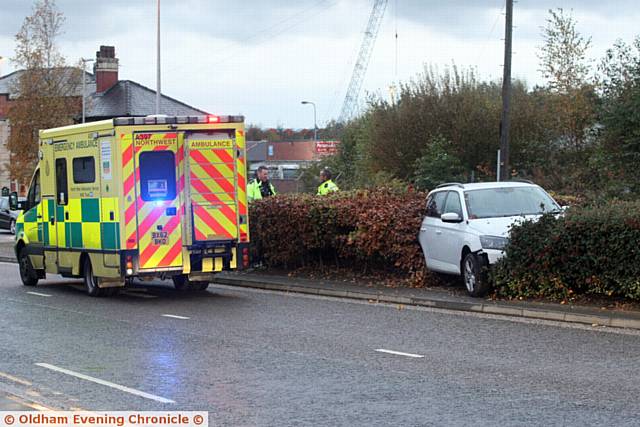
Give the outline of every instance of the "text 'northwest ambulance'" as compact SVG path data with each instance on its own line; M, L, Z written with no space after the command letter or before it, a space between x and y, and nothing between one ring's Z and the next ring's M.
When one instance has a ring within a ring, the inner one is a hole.
M110 295L132 278L172 278L176 289L205 290L216 271L246 268L249 263L249 234L246 189L246 157L243 116L148 116L132 118L119 118L40 131L39 162L33 176L26 201L18 202L16 193L11 194L11 204L23 210L17 220L15 249L23 284L33 286L48 273L72 277L82 277L88 294L93 296Z

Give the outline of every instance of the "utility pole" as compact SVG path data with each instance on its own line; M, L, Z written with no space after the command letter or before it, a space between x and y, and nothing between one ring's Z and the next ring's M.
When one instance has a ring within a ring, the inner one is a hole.
M156 98L155 113L156 115L160 114L161 87L161 77L160 54L160 0L157 0L157 81Z
M511 175L509 160L509 141L510 119L511 81L512 38L512 26L513 0L506 0L505 38L504 61L502 95L503 107L501 120L500 135L500 162L501 180L509 180Z

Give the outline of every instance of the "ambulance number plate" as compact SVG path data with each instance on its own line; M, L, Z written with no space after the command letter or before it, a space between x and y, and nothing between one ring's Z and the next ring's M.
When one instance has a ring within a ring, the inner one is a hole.
M164 231L158 231L156 232L152 232L152 236L153 244L156 245L167 245L168 243L168 232Z

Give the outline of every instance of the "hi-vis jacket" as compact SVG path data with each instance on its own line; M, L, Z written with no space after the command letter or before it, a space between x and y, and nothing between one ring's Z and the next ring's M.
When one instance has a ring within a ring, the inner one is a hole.
M190 281L208 281L214 272L247 266L249 237L246 182L244 118L240 116L150 116L120 118L39 131L39 162L33 176L24 210L17 219L15 254L31 263L29 272L41 277L46 273L81 276L88 260L100 287L120 287L131 277L172 277L177 274Z
M319 185L317 192L317 195L326 195L330 193L339 191L339 187L331 180L327 180Z
M248 201L251 202L255 200L260 200L263 198L261 190L261 183L259 179L255 178L250 181L247 187L247 193ZM276 195L276 191L273 185L270 181L269 183L269 187L271 191L271 195Z

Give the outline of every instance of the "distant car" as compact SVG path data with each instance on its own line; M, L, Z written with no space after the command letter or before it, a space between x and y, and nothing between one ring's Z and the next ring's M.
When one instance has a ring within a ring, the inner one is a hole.
M10 233L15 235L16 229L16 220L20 211L14 211L10 210L9 202L9 198L5 196L0 197L0 229L5 229L10 231Z
M549 194L540 187L532 183L507 181L503 182L477 183L468 184L452 183L440 185L428 194L427 201L427 213L421 225L419 239L428 269L437 272L462 276L468 292L471 296L484 296L491 287L485 275L485 267L494 263L503 255L503 250L508 240L509 226L519 221L539 218L544 213L561 212L562 208L558 204Z

